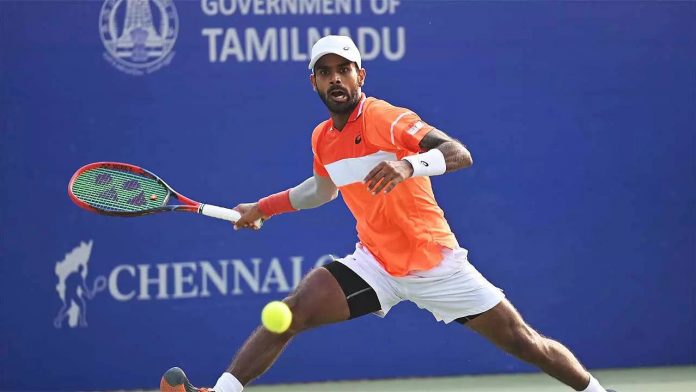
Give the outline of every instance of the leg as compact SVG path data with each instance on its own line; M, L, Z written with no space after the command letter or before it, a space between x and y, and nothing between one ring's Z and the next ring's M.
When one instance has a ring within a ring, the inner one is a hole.
M80 326L85 327L87 326L86 315L87 310L86 308L86 304L84 300L81 296L76 296L76 302L77 304L79 300L79 306L78 304L79 310L78 316Z
M587 371L567 348L560 343L540 335L524 322L517 310L505 299L499 304L466 323L467 326L483 336L500 348L526 362L536 365L546 373L578 391L584 390L589 384L590 376Z
M304 330L326 324L347 320L350 316L348 303L341 287L332 274L326 268L316 268L304 278L294 293L284 300L293 312L293 320L289 330L282 334L271 333L262 327L257 328L241 348L227 371L234 375L244 386L263 373L272 365L289 341L298 333Z
M289 330L282 334L270 333L262 327L256 329L242 347L225 373L218 380L214 388L217 392L240 392L244 386L266 371L274 362L287 344L296 334L309 328L359 317L363 315L381 310L383 301L378 298L377 291L357 272L338 261L334 261L309 273L302 281L294 293L284 300L293 313L293 319ZM160 392L198 392L208 389L194 387L189 381L182 369L175 367L166 371L160 382ZM385 297L385 302L389 308L398 302L391 297Z
M62 306L58 313L58 314L54 320L54 327L59 328L62 326L62 323L64 319L68 316L67 312L69 308L68 304L69 303L64 301Z

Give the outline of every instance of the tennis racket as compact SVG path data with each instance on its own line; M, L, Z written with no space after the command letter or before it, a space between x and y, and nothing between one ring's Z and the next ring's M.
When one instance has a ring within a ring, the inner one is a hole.
M99 162L86 165L77 170L70 180L68 187L68 193L73 202L80 207L92 212L106 215L130 217L139 216L162 212L174 211L193 212L220 219L235 222L241 217L240 213L234 210L207 204L203 204L188 198L176 192L160 178L151 172L137 166L123 163L111 162ZM182 204L172 205L168 204L173 198Z

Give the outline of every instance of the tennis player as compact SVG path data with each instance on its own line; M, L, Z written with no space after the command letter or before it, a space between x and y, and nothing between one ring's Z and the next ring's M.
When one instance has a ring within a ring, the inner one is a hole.
M312 133L313 176L293 188L234 208L243 215L234 228L259 229L258 221L283 213L318 207L336 198L339 190L356 220L359 240L353 254L310 271L291 295L284 300L294 314L291 328L283 334L272 333L260 327L253 332L213 388L217 392L241 392L243 387L269 369L291 339L300 332L318 326L352 319L371 313L384 317L394 305L405 299L430 312L439 321L460 323L479 333L501 349L535 366L577 391L607 392L565 346L538 333L526 323L500 290L483 277L467 260L467 250L460 247L434 197L429 178L472 166L471 154L463 144L425 122L416 113L363 94L366 72L361 66L361 55L351 38L343 36L326 36L313 45L309 67L311 85L329 110L330 118L317 126ZM164 374L160 386L162 392L189 392L201 390L192 386L180 368L172 368Z

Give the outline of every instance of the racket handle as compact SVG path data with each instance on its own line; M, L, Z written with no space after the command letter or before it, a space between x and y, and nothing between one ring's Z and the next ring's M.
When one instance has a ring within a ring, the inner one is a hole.
M200 209L200 213L207 216L230 221L235 222L241 218L241 214L234 210L230 209L207 204L203 204Z

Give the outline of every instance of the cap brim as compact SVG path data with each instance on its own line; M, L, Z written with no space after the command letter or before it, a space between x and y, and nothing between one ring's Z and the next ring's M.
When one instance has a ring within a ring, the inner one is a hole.
M313 70L313 68L316 63L319 59L325 55L330 54L335 54L339 56L344 58L349 61L358 63L360 61L352 59L351 59L344 56L342 54L335 51L324 51L314 56L311 60L309 64L308 69Z

